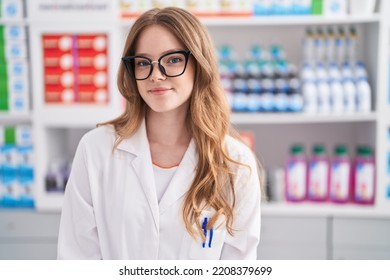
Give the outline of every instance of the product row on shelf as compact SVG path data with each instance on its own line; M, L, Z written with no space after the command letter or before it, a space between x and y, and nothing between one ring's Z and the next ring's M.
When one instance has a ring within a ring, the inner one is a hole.
M305 147L301 144L293 144L290 149L290 153L286 160L285 166L271 170L267 170L267 191L269 202L292 202L296 203L309 202L332 203L342 204L371 205L375 204L376 189L375 164L375 160L372 147L365 145L361 145L357 146L355 156L348 150L348 145L344 144L335 145L332 155L327 151L325 145L321 144L313 145L312 152L308 155L305 151Z
M250 0L246 1L232 0L217 1L201 0L161 0L157 1L129 0L119 0L119 6L120 12L122 17L133 17L138 15L144 11L153 8L159 8L169 6L177 6L187 9L200 16L224 16L228 15L243 16L249 16L302 15L318 15L337 16L350 14L372 13L375 7L375 1L367 0L360 5L352 0L292 0L288 1L270 0L265 1L259 0Z
M335 145L333 153L327 151L325 145L313 145L311 154L305 151L304 144L292 144L290 151L290 155L286 157L284 167L271 170L264 166L267 171L268 185L267 190L270 201L297 202L311 201L316 202L330 202L348 204L371 205L375 204L376 186L375 175L376 171L373 147L365 145L358 145L354 154L347 144ZM34 203L33 191L35 187L32 138L30 127L22 126L15 127L3 127L0 133L3 142L1 146L0 177L0 199L2 207L32 207ZM69 156L72 151L64 151L63 155L54 157L49 156L44 180L44 192L48 194L63 194L70 172L72 160ZM241 138L253 149L255 149L255 138L253 132L240 132ZM388 175L390 175L390 148L388 154Z
M13 126L1 127L0 125L0 208L33 208L35 203L34 193L35 183L34 152L31 127L27 126Z
M315 201L330 201L338 203L342 203L351 202L363 204L373 204L375 199L375 162L373 153L371 147L365 146L358 146L353 161L349 155L347 145L337 145L334 149L333 157L329 157L324 145L314 145L309 160L306 156L302 145L294 145L291 149L289 157L287 161L285 173L285 183L286 199L289 201L300 201L304 200Z
M11 113L27 113L29 110L29 95L28 72L27 43L26 31L24 26L18 25L0 25L0 112L8 111Z
M45 103L52 103L66 104L73 103L107 103L109 98L108 89L108 60L107 56L108 40L106 34L44 34L42 37L45 90Z
M276 162L265 160L262 164L265 171L266 181L266 200L271 203L290 203L300 204L308 202L325 204L352 205L366 205L373 206L376 202L377 185L376 172L376 161L374 148L363 139L356 141L361 144L341 143L336 140L334 145L324 144L318 144L322 136L312 138L304 144L297 142L290 144L289 149L281 158L275 152L274 157L279 158ZM256 136L253 130L240 131L240 138L252 149L256 151ZM256 152L259 158L263 158L264 150ZM389 160L387 168L390 176L390 147L389 150ZM260 137L261 141L267 141L267 137ZM390 146L390 129L389 131L389 148ZM295 135L291 135L293 139L297 139Z
M217 50L219 61L219 67L224 88L228 95L232 110L236 112L305 112L313 114L340 114L367 113L372 111L372 89L364 62L358 59L356 54L357 42L357 34L355 28L351 25L349 37L344 36L344 27L338 26L339 34L333 37L329 30L327 36L323 37L321 29L315 36L310 33L306 33L303 43L303 52L304 62L300 65L296 65L288 61L284 46L274 44L269 47L254 45L245 54L245 59L239 59L237 53L230 45L220 46Z
M350 14L355 15L368 15L374 12L376 1L374 0L357 1L353 0L292 0L288 1L272 0L247 0L247 1L235 0L214 1L206 0L117 0L112 3L106 0L96 0L92 1L88 0L78 1L65 0L59 1L46 0L41 0L36 4L31 4L26 0L1 0L0 19L23 19L26 14L26 10L25 5L32 5L34 12L66 11L110 11L112 5L115 5L119 11L119 18L132 18L151 8L161 8L169 6L174 6L184 8L199 16L211 17L242 16L240 17L263 16L300 16L305 15L346 16Z
M341 64L346 61L356 61L357 57L358 35L355 26L333 26L331 25L326 27L318 26L315 28L308 28L303 39L303 59L307 62L323 62Z

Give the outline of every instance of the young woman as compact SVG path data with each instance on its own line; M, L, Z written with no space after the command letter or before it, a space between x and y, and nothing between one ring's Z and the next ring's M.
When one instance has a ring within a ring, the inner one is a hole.
M260 233L260 209L261 189L256 160L249 148L231 136L229 109L220 81L214 49L207 31L191 13L179 8L152 9L139 17L132 27L128 35L117 80L120 92L128 102L125 112L116 119L100 125L82 138L76 153L66 191L61 220L58 249L58 258L63 259L256 259Z

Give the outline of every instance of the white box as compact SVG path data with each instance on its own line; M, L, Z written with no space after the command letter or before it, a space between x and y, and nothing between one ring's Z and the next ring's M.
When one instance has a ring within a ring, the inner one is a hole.
M27 77L19 76L21 77L15 76L13 76L9 75L8 82L8 91L10 96L15 95L15 96L28 95L28 82Z
M27 114L29 110L29 100L27 95L21 95L16 96L11 93L10 97L9 98L9 111L10 113L21 114Z
M323 14L326 16L345 16L347 13L347 0L324 0L323 3Z
M27 60L23 59L13 59L7 61L7 66L8 76L12 77L21 77L28 80L28 65Z
M25 125L18 125L15 130L16 145L19 146L32 146L33 144L33 134L31 126Z
M376 0L350 0L349 3L349 8L350 14L355 15L372 15L374 12L376 4Z
M20 25L5 25L4 28L4 37L6 41L11 40L25 40L26 38L26 31L24 26Z
M23 4L22 0L3 0L2 2L1 0L2 17L6 19L22 19L24 14L23 5Z
M20 59L27 58L27 54L26 41L20 40L7 40L5 46L6 44L6 56L7 60L10 59Z

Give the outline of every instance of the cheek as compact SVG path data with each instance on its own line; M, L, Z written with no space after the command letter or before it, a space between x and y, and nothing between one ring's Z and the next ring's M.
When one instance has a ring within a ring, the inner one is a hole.
M143 96L145 91L145 87L142 82L137 81L136 84L136 91L137 89L139 93L142 97Z
M192 65L188 65L186 71L184 76L183 74L183 84L185 85L186 89L192 92L194 85L195 79L195 75L194 66Z

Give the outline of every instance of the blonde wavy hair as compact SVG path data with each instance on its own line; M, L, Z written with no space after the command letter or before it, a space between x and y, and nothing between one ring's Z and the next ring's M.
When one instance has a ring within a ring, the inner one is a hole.
M188 232L194 237L198 234L204 240L204 236L198 219L203 209L214 208L216 212L207 225L211 228L223 213L225 217L227 232L233 236L233 210L235 203L235 193L233 183L234 172L228 165L241 163L235 161L228 156L225 146L225 135L234 135L237 139L237 133L230 127L230 111L225 94L220 82L217 60L215 54L215 50L209 35L198 19L186 10L172 7L161 9L153 9L144 13L135 21L128 34L124 49L123 56L135 55L135 47L138 37L145 28L152 25L159 25L171 30L190 52L195 62L195 80L187 118L187 125L196 145L198 156L198 160L195 177L185 197L182 212L185 226ZM114 126L118 137L115 147L125 138L133 134L139 127L144 117L146 106L137 89L136 80L127 73L122 63L118 69L117 84L120 92L127 101L125 111L118 118L99 125L110 124ZM191 226L196 223L198 231Z

